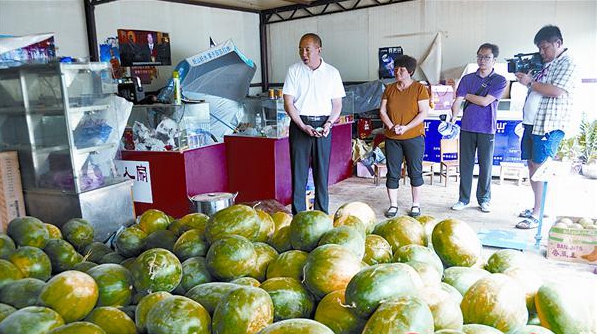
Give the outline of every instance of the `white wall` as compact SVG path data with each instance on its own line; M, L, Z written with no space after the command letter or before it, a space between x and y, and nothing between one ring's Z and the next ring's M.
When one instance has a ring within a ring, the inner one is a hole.
M475 1L419 0L401 3L268 25L268 33L270 49L270 82L282 82L289 65L299 60L297 50L299 37L306 32L316 32L322 37L324 58L339 69L344 81L360 81L377 79L377 53L379 47L401 45L406 53L420 60L425 55L438 30L445 32L443 40L443 55L442 78L458 77L465 64L474 62L478 46L486 41L500 46L501 62L519 52L536 52L533 42L534 34L545 24L558 25L562 31L565 46L569 47L579 64L583 78L597 78L597 1L589 0L511 1Z

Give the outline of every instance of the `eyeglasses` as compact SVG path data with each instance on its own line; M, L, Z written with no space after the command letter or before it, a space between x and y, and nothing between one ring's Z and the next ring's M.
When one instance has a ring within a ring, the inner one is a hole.
M484 56L478 55L477 58L477 60L482 60L487 61L492 60L493 56Z

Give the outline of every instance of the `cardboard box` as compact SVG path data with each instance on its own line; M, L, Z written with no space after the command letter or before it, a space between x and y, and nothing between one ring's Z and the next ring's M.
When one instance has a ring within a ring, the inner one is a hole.
M368 178L373 178L374 176L370 170L363 164L359 161L358 163L357 161L356 167L357 177ZM373 169L373 167L370 168Z
M597 229L580 229L552 227L549 232L548 236L547 255L547 259L570 262L576 262L593 264L597 264ZM568 217L576 223L581 217ZM557 221L565 217L557 217Z
M450 110L454 100L454 91L452 86L446 85L431 85L431 95L430 97L433 105L434 110Z
M5 232L8 224L11 220L17 217L25 216L25 211L20 173L17 152L13 151L0 152L0 231Z

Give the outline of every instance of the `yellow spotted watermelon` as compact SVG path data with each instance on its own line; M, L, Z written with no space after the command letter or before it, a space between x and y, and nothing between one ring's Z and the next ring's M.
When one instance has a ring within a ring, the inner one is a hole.
M365 324L366 320L355 315L345 303L345 290L336 290L323 297L319 302L315 311L314 320L327 326L337 334L361 334Z
M49 239L49 233L43 222L34 217L25 216L16 218L10 221L7 228L7 235L10 236L17 246L30 246L42 249L45 247Z
M13 312L0 322L0 333L4 334L31 333L46 333L55 328L62 326L64 322L63 318L55 311L47 307L35 306L30 306Z
M209 314L203 306L189 298L182 296L173 296L157 302L149 311L147 315L147 324L148 333L155 334L191 333L200 334L211 334L211 319Z
M301 250L309 252L317 247L319 240L325 233L333 228L333 220L325 212L315 210L313 211L305 211L297 213L293 218L291 223L289 232L291 245L293 249Z
M39 296L39 304L51 308L60 314L66 323L68 323L83 319L95 306L99 296L99 290L97 285L93 278L85 273L70 270L63 272L55 276L46 283Z
M135 288L138 292L148 293L160 291L165 291L169 292L175 289L182 279L182 265L175 255L167 250L158 248L145 251L137 257L131 266L130 270Z
M236 235L244 237L251 241L254 241L258 234L261 226L261 220L257 212L253 208L246 205L238 204L230 206L215 213L208 221L205 228L205 238L210 244L224 237Z
M481 259L481 243L476 233L468 224L456 219L447 219L438 223L434 228L432 234L432 243L434 249L443 262L447 267L456 266L470 267L476 264Z

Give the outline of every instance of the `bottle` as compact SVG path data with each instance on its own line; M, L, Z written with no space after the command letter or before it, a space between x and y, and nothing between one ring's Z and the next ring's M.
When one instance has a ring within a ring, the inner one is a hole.
M174 105L181 105L182 101L181 96L181 92L179 75L178 71L173 71L173 76L172 74L173 79L174 91L174 96L173 101Z
M262 120L261 113L259 112L256 113L255 122L255 128L258 132L261 131L262 127Z

